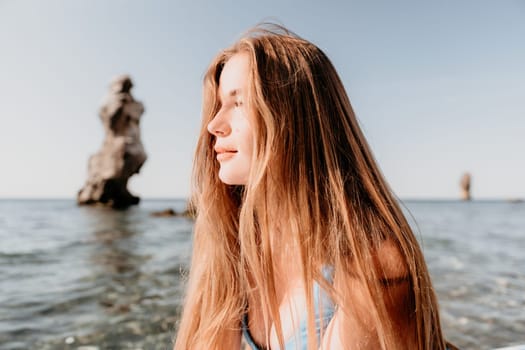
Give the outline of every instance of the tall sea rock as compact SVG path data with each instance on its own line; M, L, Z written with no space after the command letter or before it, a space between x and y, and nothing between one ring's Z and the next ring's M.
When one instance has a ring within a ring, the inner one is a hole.
M460 181L461 193L461 199L466 201L471 200L471 186L472 178L469 172L463 174Z
M99 114L104 127L105 137L103 144L100 150L89 158L88 165L88 176L85 186L78 192L77 201L79 205L92 204L103 204L115 208L125 208L139 203L140 198L131 194L126 187L130 177L139 172L147 157L140 136L140 119L145 110L142 103L135 100L131 93L133 83L128 75L117 76L111 83L109 91L101 108Z

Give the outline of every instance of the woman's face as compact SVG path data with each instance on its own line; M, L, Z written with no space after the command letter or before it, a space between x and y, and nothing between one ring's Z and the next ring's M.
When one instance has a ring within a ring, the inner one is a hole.
M253 150L253 141L254 137L251 122L252 116L247 107L246 101L250 64L248 55L244 53L238 53L231 57L225 64L220 76L218 91L221 108L207 126L208 132L215 137L214 147L217 160L220 164L219 177L222 182L231 185L246 185L250 169Z

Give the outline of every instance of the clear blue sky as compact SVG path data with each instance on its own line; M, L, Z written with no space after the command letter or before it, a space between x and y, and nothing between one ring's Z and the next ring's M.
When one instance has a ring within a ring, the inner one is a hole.
M333 61L342 78L364 132L381 167L396 194L403 198L454 198L458 196L460 175L465 171L473 173L473 195L479 198L525 197L525 1L326 1L136 1L132 0L46 1L0 0L0 197L74 197L86 180L87 158L100 148L104 133L97 113L111 77L128 72L135 82L134 96L147 107L142 120L142 138L149 157L140 174L130 181L130 190L143 197L183 197L188 195L193 151L200 122L201 82L206 67L216 53L233 42L245 30L263 20L278 21L322 48Z

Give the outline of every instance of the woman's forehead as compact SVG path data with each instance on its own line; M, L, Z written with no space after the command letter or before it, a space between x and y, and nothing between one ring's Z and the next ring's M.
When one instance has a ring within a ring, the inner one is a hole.
M246 91L248 87L250 72L250 62L248 54L244 53L238 53L229 58L225 63L221 72L219 79L218 94L222 101L231 98L243 95L241 94Z

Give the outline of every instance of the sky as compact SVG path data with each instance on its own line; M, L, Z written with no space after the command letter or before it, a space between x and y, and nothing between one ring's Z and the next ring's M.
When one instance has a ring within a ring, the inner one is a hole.
M112 77L124 73L130 74L134 82L133 95L146 106L141 121L142 139L148 158L140 173L130 179L129 190L144 198L179 198L189 196L193 153L200 125L202 79L207 66L220 50L229 46L247 30L262 21L278 22L319 46L330 58L341 76L357 117L379 165L395 194L401 198L458 198L460 176L468 170L472 175L473 198L524 198L525 191L525 0L481 1L374 1L196 0L192 1L82 0L0 0L0 198L73 198L86 181L88 157L100 149L104 135L98 112Z

